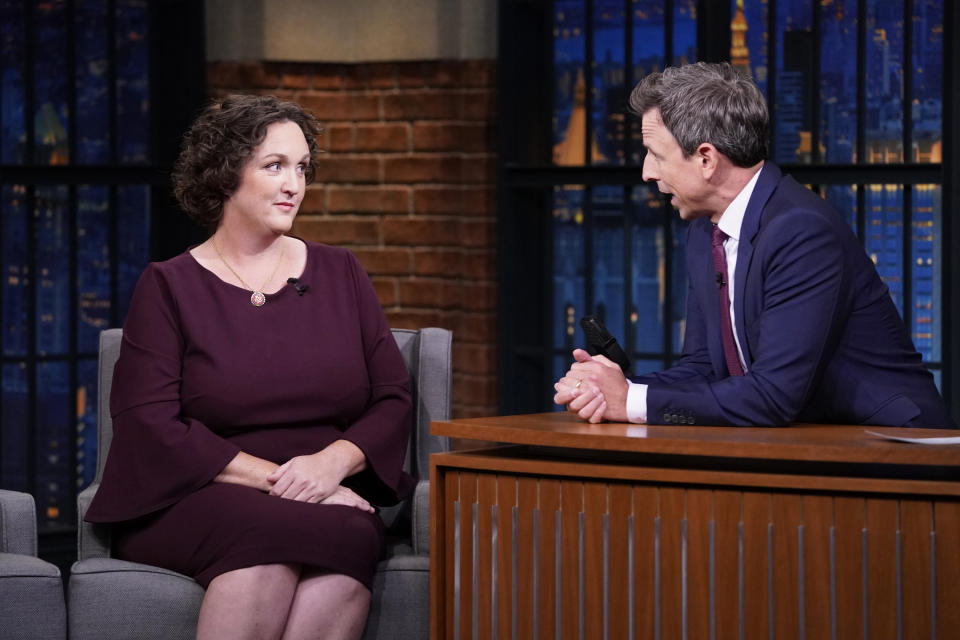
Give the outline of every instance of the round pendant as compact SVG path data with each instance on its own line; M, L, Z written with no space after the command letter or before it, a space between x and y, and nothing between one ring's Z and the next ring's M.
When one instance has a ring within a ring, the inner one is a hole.
M250 297L250 301L252 305L256 307L260 307L264 305L266 301L265 295L259 291L254 291Z

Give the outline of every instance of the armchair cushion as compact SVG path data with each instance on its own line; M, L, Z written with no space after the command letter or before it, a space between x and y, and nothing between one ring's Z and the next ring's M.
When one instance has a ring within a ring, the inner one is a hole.
M429 621L429 557L410 555L408 547L407 553L400 553L400 549L396 549L396 554L380 562L374 577L371 604L363 636L364 640L403 640L428 637Z
M153 639L191 639L195 637L197 621L205 590L190 577L162 568L107 558L91 558L75 563L71 571L68 605L70 620L70 634L72 638L99 638L103 637Z
M100 524L89 523L82 519L82 514L85 514L99 486L99 482L94 482L78 494L78 512L81 516L78 525L78 559L83 560L89 558L110 556L110 544L109 526Z
M0 490L0 552L37 556L37 538L35 508L33 497L29 494L6 490Z
M429 520L430 488L429 480L420 480L417 485L412 500L412 540L413 552L418 555L429 556L429 542L430 524Z
M168 570L110 558L111 546L108 525L94 525L81 521L97 488L113 431L109 413L109 391L122 333L118 328L101 332L100 355L98 469L96 482L81 493L78 499L78 512L81 520L78 534L79 560L72 568L68 594L71 638L134 637L141 639L193 638L204 591L192 578ZM427 637L429 624L429 482L429 453L449 450L449 439L429 435L430 421L450 418L451 370L451 333L445 329L427 328L419 330L393 329L393 334L409 371L414 401L414 422L405 468L421 479L411 501L380 512L389 530L397 539L389 547L374 576L371 606L363 638L380 640Z
M66 634L66 615L61 572L56 566L36 557L37 544L35 506L33 498L28 494L4 490L0 490L0 627L3 638L13 640L62 640Z

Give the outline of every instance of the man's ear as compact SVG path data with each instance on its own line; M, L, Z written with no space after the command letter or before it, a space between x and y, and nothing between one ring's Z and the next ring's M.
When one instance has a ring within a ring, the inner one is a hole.
M694 153L694 157L700 170L704 180L709 180L717 169L719 162L719 151L710 143L704 142L699 145Z

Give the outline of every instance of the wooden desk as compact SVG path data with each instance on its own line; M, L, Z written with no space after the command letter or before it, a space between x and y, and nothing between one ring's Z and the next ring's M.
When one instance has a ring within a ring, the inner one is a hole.
M798 425L781 429L586 424L567 414L554 413L433 422L433 434L506 443L500 447L431 456L431 626L433 638L612 638L960 638L960 445L928 446L885 441L852 426ZM918 437L946 435L942 430L872 429Z

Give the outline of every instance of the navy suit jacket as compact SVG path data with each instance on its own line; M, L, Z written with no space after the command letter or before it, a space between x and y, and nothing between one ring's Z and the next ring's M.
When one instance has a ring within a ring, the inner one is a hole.
M924 367L884 283L848 224L828 203L768 162L763 166L742 222L734 283L735 327L748 370L746 376L729 376L724 362L717 286L711 248L711 221L703 218L691 223L687 234L688 306L683 354L674 368L632 379L649 386L647 396L648 423L775 426L797 421L902 426L945 427L954 425L929 371Z

